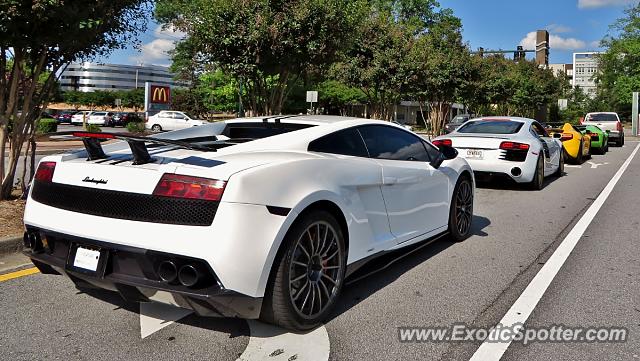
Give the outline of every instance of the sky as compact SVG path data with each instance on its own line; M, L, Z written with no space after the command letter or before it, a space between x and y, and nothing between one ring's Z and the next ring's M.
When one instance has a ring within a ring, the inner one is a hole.
M455 15L462 19L464 39L474 51L481 47L488 50L513 50L519 45L523 45L525 49L535 49L535 30L545 29L550 32L550 63L572 63L572 52L600 50L599 42L609 31L609 25L622 16L624 9L636 4L640 0L455 0L440 0L441 6L453 9ZM175 41L181 38L183 34L167 29L163 29L150 19L147 32L140 36L142 46L138 50L130 46L123 50L116 51L109 56L98 60L102 62L121 64L144 64L169 65L170 61L167 52L173 49Z

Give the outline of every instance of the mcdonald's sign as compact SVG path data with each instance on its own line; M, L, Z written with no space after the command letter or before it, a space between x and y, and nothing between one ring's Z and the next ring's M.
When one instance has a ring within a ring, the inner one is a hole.
M172 96L171 91L171 87L163 84L156 84L149 82L145 82L145 112L155 112L170 109L171 105Z
M170 87L166 86L158 86L152 85L150 91L151 98L150 101L151 103L160 104L169 104L171 99L171 91Z

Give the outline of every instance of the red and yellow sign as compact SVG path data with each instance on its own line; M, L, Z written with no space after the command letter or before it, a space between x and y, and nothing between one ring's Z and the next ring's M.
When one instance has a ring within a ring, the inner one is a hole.
M171 90L169 86L158 86L152 85L150 88L150 92L151 98L149 102L159 104L169 104L171 99Z

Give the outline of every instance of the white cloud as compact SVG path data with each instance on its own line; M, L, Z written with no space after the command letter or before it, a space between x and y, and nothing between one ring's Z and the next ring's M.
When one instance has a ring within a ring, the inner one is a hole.
M635 0L578 0L578 7L582 9L591 8L597 8L613 6L619 6L636 4L639 1Z
M549 44L550 48L554 49L565 50L574 50L583 49L587 46L586 42L575 38L565 38L554 34L550 34ZM520 44L526 49L532 50L536 48L536 32L530 32L521 40Z
M162 39L170 38L178 40L183 38L186 34L183 32L176 29L172 26L169 26L165 28L161 25L159 25L154 31L154 35L158 38L164 38Z
M130 60L136 63L162 65L166 66L170 64L169 53L171 51L175 48L175 42L185 37L185 34L171 27L165 28L159 26L154 29L153 36L154 34L155 39L142 45L137 55L130 57Z
M590 42L589 46L592 48L601 48L600 42L601 41L598 40Z
M573 31L574 30L570 27L564 25L558 24L551 24L546 27L546 29L551 33L557 33L555 34L564 33L568 33Z

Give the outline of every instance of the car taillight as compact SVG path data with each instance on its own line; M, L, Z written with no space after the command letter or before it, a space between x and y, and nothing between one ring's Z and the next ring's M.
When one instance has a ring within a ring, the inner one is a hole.
M623 131L623 127L621 122L617 122L617 131L621 132Z
M598 134L592 133L593 134L589 134L592 141L598 141L599 139L599 138Z
M152 195L160 196L180 198L208 200L213 201L220 201L227 182L218 180L184 175L165 173L158 183Z
M452 140L450 139L441 139L437 140L433 140L432 143L434 146L439 147L443 145L446 146L452 146Z
M505 141L500 144L500 149L507 150L529 150L529 144L514 142Z
M562 135L560 139L562 141L570 140L573 139L573 134L569 133L562 133Z
M34 176L36 180L49 183L52 182L53 177L55 170L56 162L41 162L38 167L35 176Z

